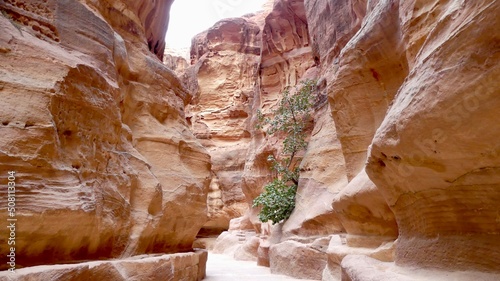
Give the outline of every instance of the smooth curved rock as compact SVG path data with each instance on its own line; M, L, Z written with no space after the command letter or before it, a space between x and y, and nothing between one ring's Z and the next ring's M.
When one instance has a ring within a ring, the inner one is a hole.
M124 281L163 280L173 281L182 280L187 280L200 281L204 279L206 271L206 266L208 254L205 250L191 253L186 253L167 255L150 256L146 255L109 261L100 261L72 264L45 266L40 266L18 269L14 273L5 271L0 273L0 281L54 280L60 280L83 281L93 280Z
M401 88L385 119L374 138L367 167L367 173L381 191L394 213L398 223L399 235L396 251L396 262L401 265L463 270L500 271L500 242L497 238L500 233L499 217L500 209L500 162L498 140L500 136L500 125L497 120L500 101L498 76L500 75L498 33L500 6L499 1L484 1L466 2L444 1L438 5L424 1L403 1L400 14L407 47L407 55L413 68ZM421 25L418 32L413 28L416 24Z
M347 243L354 247L377 247L383 242L392 241L396 239L398 235L398 230L396 221L393 213L385 201L380 192L370 179L363 169L334 199L333 206L347 232Z
M206 199L210 177L210 158L188 129L183 113L184 105L192 98L172 72L167 69L147 45L147 39L160 40L165 32L167 17L157 22L155 18L169 10L156 8L168 6L171 1L87 1L83 3L75 0L55 1L9 1L1 1L0 33L0 98L4 106L0 111L1 126L0 161L2 171L16 171L16 190L18 198L16 254L23 258L17 259L20 266L123 257L146 253L188 251L197 233L206 220ZM2 235L0 251L7 252L8 243ZM7 206L7 196L1 196L0 205ZM2 211L0 218L6 220L7 213Z
M447 271L431 270L411 268L409 269L396 266L394 263L386 262L382 262L366 256L360 255L348 255L342 262L342 281L425 281L429 280L442 281L454 280L459 281L477 280L492 281L498 280L500 274L494 274L481 272L467 271Z
M242 172L245 164L245 156L250 140L249 124L250 108L258 75L257 68L260 51L260 26L251 18L233 18L220 21L208 30L196 36L191 47L192 72L198 84L196 97L186 109L188 119L195 135L210 153L214 176L211 185L208 204L209 208L209 220L203 228L207 231L211 229L220 232L228 229L230 220L243 215L248 208L241 187Z

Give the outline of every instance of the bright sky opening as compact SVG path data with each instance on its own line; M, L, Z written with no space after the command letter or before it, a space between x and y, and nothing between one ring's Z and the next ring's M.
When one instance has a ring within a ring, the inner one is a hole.
M168 30L166 36L166 44L168 48L179 49L189 48L191 44L191 39L197 34L206 30L220 20L225 18L236 17L262 10L262 7L267 0L175 0L170 11L170 18Z

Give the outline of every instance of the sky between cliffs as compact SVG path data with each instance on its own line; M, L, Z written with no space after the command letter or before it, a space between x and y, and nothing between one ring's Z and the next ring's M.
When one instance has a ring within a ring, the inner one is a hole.
M224 18L237 17L260 10L267 0L175 0L170 11L170 20L168 30L166 36L166 45L171 48L178 49L189 48L191 43L191 39L197 34L207 29L220 20Z

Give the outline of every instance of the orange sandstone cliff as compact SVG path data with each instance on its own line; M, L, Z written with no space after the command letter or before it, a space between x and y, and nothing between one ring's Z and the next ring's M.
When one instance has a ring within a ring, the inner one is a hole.
M162 64L164 41L171 1L54 1L37 1L9 0L0 2L0 96L2 107L0 111L0 161L2 184L6 182L7 171L16 171L16 242L17 268L23 266L128 257L140 254L189 251L197 233L206 220L206 201L211 175L210 157L191 132L185 119L184 108L192 97L174 73ZM0 200L2 222L7 219L7 197L2 195ZM2 229L0 252L7 252L6 234ZM195 257L184 265L196 265Z
M308 148L303 157L295 211L289 219L272 228L257 221L257 210L251 208L244 216L232 221L228 232L221 234L214 248L243 259L252 259L269 266L273 272L320 280L443 280L499 279L498 237L500 230L498 199L500 188L497 170L500 161L498 139L500 132L497 109L500 98L500 85L495 79L498 75L500 4L496 1L449 1L401 0L372 1L356 0L276 0L266 15L261 30L261 53L257 66L259 70L252 103L248 105L250 127L245 127L251 134L240 187L249 205L270 178L267 155L275 153L280 140L267 137L253 128L257 108L269 113L280 97L279 93L287 86L296 86L301 79L317 79L316 113Z

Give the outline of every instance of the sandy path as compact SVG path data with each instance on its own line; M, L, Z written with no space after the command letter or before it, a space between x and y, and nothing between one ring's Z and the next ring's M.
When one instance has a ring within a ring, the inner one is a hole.
M204 281L251 281L249 280L261 281L300 280L305 281L302 279L297 279L285 276L271 274L269 268L265 267L257 266L256 262L237 261L228 256L224 255L209 253L207 265L207 275Z

